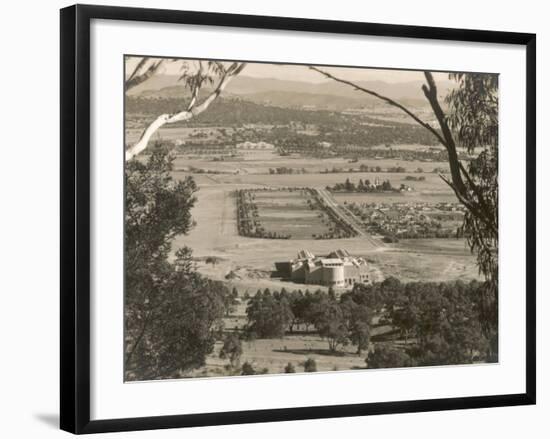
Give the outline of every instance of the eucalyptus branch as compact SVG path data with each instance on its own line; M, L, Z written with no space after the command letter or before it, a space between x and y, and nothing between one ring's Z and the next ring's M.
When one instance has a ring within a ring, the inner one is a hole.
M425 71L424 73L427 83L421 87L438 121L444 140L440 140L447 150L452 180L455 187L464 197L468 197L468 190L463 182L460 167L460 161L459 161L455 142L444 113L439 103L437 96L437 89L435 81L431 72Z
M360 86L352 82L335 76L314 66L310 66L309 68L321 74L330 79L350 86L356 90L361 91L382 100L406 113L408 115L414 120L429 131L443 144L445 141L437 131L428 123L422 120L410 110L403 105L388 97L380 94L374 91Z
M127 91L133 88L142 83L154 75L159 69L163 64L165 60L161 59L153 61L146 67L147 63L152 59L148 57L143 57L136 66L133 71L125 82L125 90Z
M194 106L198 98L200 90L203 81L202 76L203 68L202 61L199 61L199 71L198 69L197 79L193 87L192 92L191 99L188 105L187 110L188 111L190 111Z
M422 86L423 92L431 106L440 126L441 134L429 124L421 119L410 110L398 102L388 97L344 79L335 76L314 66L310 66L310 69L315 71L330 79L350 86L356 90L361 91L377 98L401 110L409 116L420 125L432 133L446 149L448 154L452 180L452 185L445 177L441 176L445 182L449 184L461 202L470 208L475 208L473 203L466 201L470 199L469 191L464 183L462 176L461 169L466 172L459 160L454 139L447 123L446 118L437 98L437 89L435 81L431 72L423 72L426 78L427 84ZM478 189L473 181L467 176L470 181L471 189L479 193Z
M223 91L234 76L238 75L245 67L247 63L232 63L224 72L221 76L217 86L207 98L197 106L199 87L197 86L193 89L191 101L183 111L173 114L163 114L157 117L143 132L138 142L126 150L125 160L127 161L146 149L150 139L158 129L167 124L189 120L205 111L212 103ZM200 78L198 78L198 83L200 83Z

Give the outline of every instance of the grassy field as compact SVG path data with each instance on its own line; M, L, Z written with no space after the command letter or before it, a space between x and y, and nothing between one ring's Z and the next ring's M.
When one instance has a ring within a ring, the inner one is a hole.
M287 336L281 339L259 339L252 342L244 342L241 363L248 362L252 364L256 370L267 369L269 374L277 374L284 373L284 369L288 362L292 363L298 373L304 371L303 364L308 358L314 359L317 365L317 371L329 371L365 368L366 352L360 356L355 354L355 349L351 347L336 355L328 351L328 342L315 335L300 334ZM232 375L223 368L228 365L228 361L219 358L219 351L223 343L217 342L213 353L207 359L206 366L193 372L194 377L207 376Z
M366 235L340 239L315 239L314 235L325 235L335 223L318 209L309 208L307 191L256 191L254 200L259 217L246 218L246 226L258 220L265 231L292 239L270 239L242 236L238 234L236 192L241 189L284 188L309 188L321 190L349 180L357 186L359 180L387 180L397 189L402 183L415 189L409 192L361 193L331 193L338 212L348 203L457 203L456 196L437 173L450 169L447 162L379 158L386 155L414 157L411 153L390 154L388 150L423 151L415 157L444 157L440 154L426 154L427 145L385 143L375 146L382 138L375 135L383 121L416 124L395 107L376 104L367 109L353 111L365 125L364 137L335 136L332 145L291 144L293 137L267 137L262 135L279 123L270 119L267 125L235 123L230 126L207 126L191 121L192 126L163 126L153 136L152 141L176 146L177 153L172 174L177 180L193 176L198 186L197 202L191 211L195 225L189 233L175 237L172 252L186 245L192 249L197 271L206 277L224 282L229 289L236 288L240 299L239 303L224 320L225 331L242 331L247 324L245 297L267 288L271 290L329 291L327 287L300 284L274 277L275 262L292 260L301 249L306 249L317 255L326 255L337 249L345 249L352 255L364 258L368 262L369 278L378 283L394 275L402 282L470 280L480 278L475 260L464 239L402 239L392 244L382 243L382 236L369 237L369 232L384 233L388 230L359 224L360 232ZM354 346L341 347L337 353L330 352L328 342L315 333L301 330L281 338L243 341L240 363L249 362L259 371L265 369L271 374L281 374L290 362L298 373L304 372L303 364L308 358L315 359L318 371L365 369L366 352L358 355ZM204 366L191 372L190 377L238 375L241 371L229 368L229 361L218 357L223 342L218 341ZM126 114L125 145L134 144L156 114ZM282 156L277 148L254 149L250 145L237 147L240 138L256 142L263 137L292 151L321 156L340 155L321 159L294 154ZM297 143L307 135L319 135L320 125L293 124L285 129L295 131ZM450 217L438 219L444 227L457 227L462 221L456 213L425 211L422 215ZM382 340L390 338L388 326L378 326L378 316L371 332L371 348ZM411 106L421 120L438 125L429 106ZM403 210L392 206L384 210L388 216L403 218ZM397 136L410 142L421 142L421 136ZM387 168L406 168L405 173L388 173ZM381 168L381 172L357 172L366 168ZM423 177L422 181L407 180L406 176ZM368 143L375 151L361 151ZM329 135L331 128L328 124L323 126ZM146 153L139 156L137 160L146 160ZM346 220L353 224L356 217L352 216ZM362 212L357 208L355 215L361 216ZM355 159L369 155L378 157Z
M348 178L356 184L360 179L389 179L394 186L404 183L412 185L415 191L404 194L335 193L334 197L338 203L421 201L431 203L457 201L451 191L437 174L369 173L338 173L320 174L319 170L347 164L344 159L324 160L313 160L296 157L281 157L265 151L247 154L247 160L215 162L205 158L178 157L173 175L178 179L192 175L198 185L197 202L191 213L197 224L188 235L175 237L173 251L185 245L191 248L195 257L198 271L207 277L225 282L229 288L236 288L241 298L247 293L252 296L259 289L279 290L283 287L288 290L299 289L313 291L322 287L298 284L271 277L275 262L293 259L299 250L307 249L315 254L324 255L341 248L366 259L371 270L370 277L377 282L392 275L403 281L446 281L460 279L466 281L479 278L475 261L464 240L444 239L401 240L398 244L380 244L361 236L343 239L313 239L312 234L321 232L327 226L319 220L316 211L309 208L299 191L260 191L256 193L256 201L261 219L267 230L292 234L293 239L267 239L238 236L235 190L242 189L305 187L322 189L344 181ZM266 368L271 373L283 373L287 363L292 363L297 372L303 372L303 363L309 358L315 359L319 371L347 370L365 368L366 352L358 356L353 346L344 347L338 354L330 353L327 341L313 333L295 333L280 339L259 339L252 342L244 342L241 364L248 361L258 370ZM237 373L228 369L228 361L218 358L222 343L218 342L213 353L208 356L205 366L193 372L191 376L223 376ZM232 331L246 324L246 304L243 300L234 313L225 319L225 328ZM271 175L266 172L271 168L280 166L305 169L307 173L287 175ZM193 173L186 171L190 166L224 172L220 174ZM407 174L425 176L425 181L404 181ZM427 164L407 162L406 167L411 170ZM216 256L216 264L206 263L209 256ZM360 162L348 165L358 167ZM399 165L392 160L391 166ZM430 168L438 164L430 163Z
M234 189L264 187L268 184L281 187L289 185L288 176L270 176L270 181L261 184L262 179L257 176L246 184L236 178L232 182L218 176L200 175L196 179L199 184L198 201L192 212L196 225L188 235L176 237L173 249L186 245L193 249L194 255L199 258L215 256L220 260L215 266L199 262L199 271L212 278L227 281L226 276L236 274L231 280L233 286L237 287L240 293L254 292L259 288L298 288L299 285L270 278L275 262L292 259L300 249L307 249L316 254L327 254L338 248L346 248L351 254L367 257L376 273L374 279L380 279L392 275L407 280L432 280L473 279L479 277L474 259L463 240L414 240L378 247L362 237L340 239L318 240L312 238L285 240L272 240L239 236L237 232ZM299 175L301 184L322 184L317 175ZM307 223L307 217L303 216L301 223ZM328 175L334 179L339 176Z
M290 235L292 239L311 239L313 234L319 235L329 232L326 217L324 223L319 215L323 212L317 209L312 210L308 205L306 200L311 199L310 195L301 191L260 191L255 193L255 203L258 208L261 223L268 232L273 232L284 235Z
M467 281L480 278L474 258L469 251L464 239L413 239L411 240L403 240L396 244L388 245L385 251L370 254L369 259L383 271L385 277L394 276L403 281L439 281L460 280Z
M291 233L298 239L279 240L243 237L237 233L235 190L241 189L300 187L321 188L343 182L349 177L353 181L378 178L389 179L395 186L404 181L405 174L348 173L322 174L312 172L333 165L320 160L305 160L293 157L265 159L256 154L256 159L249 162L209 162L209 165L228 174L194 174L180 171L191 164L200 168L200 162L178 157L174 176L180 179L192 174L199 186L197 205L191 211L197 224L187 236L177 236L173 248L189 245L197 259L197 269L205 276L225 282L229 288L236 288L241 298L246 294L253 295L259 289L279 290L283 287L288 290L298 289L314 291L319 288L326 291L325 287L301 285L271 277L275 262L292 259L300 249L307 249L316 254L327 254L336 249L345 248L353 255L365 257L369 264L371 278L378 282L389 276L395 276L402 281L446 281L460 279L466 281L479 277L475 261L464 240L444 239L430 239L402 240L397 244L375 245L372 241L359 236L354 238L317 240L310 235L321 226L315 212L308 208L299 192L279 191L256 191L258 209L266 228ZM359 357L352 346L345 347L337 355L329 351L327 341L313 333L295 333L280 339L259 339L252 342L244 342L241 364L248 361L258 370L264 369L273 374L283 373L285 365L292 362L297 372L303 372L303 364L309 357L315 360L319 371L347 370L365 368L366 351ZM385 202L420 201L434 203L444 201L457 202L449 188L436 174L426 174L423 182L409 182L416 190L406 194L333 194L338 202ZM213 353L208 356L205 366L193 372L191 376L225 376L237 373L229 368L228 361L218 358L222 343L218 342ZM246 324L246 304L244 300L234 313L225 319L226 330L234 330ZM294 175L261 175L260 171L276 166L305 168L309 173ZM207 256L216 256L217 264L206 263Z
M177 176L188 175L194 175L199 183L212 184L210 183L243 185L251 187L305 187L322 188L345 182L348 177L355 185L360 179L373 181L377 177L382 180L389 180L393 185L398 187L402 183L408 184L414 188L414 192L408 193L404 196L412 194L417 196L444 195L452 195L452 191L437 174L422 174L426 177L425 181L406 182L404 179L407 174L399 173L378 173L372 172L338 173L320 174L322 173L280 175L242 174L196 174L177 171L173 174Z
M346 159L337 157L326 159L303 158L298 156L282 157L274 151L245 151L239 151L239 157L233 158L227 158L223 161L215 161L214 156L184 155L178 156L175 163L175 170L185 170L193 167L208 170L212 172L218 172L246 174L269 174L270 168L285 167L292 168L295 172L305 170L310 173L318 173L337 168L344 170L357 169L362 165L373 167L379 166L383 169L400 166L406 168L411 175L418 168L422 168L427 175L435 168L448 169L448 164L443 162L428 162L387 159L370 160L364 159L352 163ZM352 173L350 177L359 179L360 173ZM405 175L399 173L400 179Z
M243 342L243 353L241 357L241 363L248 362L252 364L256 370L267 368L270 374L284 373L284 368L290 361L298 372L303 372L303 363L309 358L315 359L318 371L348 370L353 369L365 368L366 351L360 355L356 355L356 348L349 346L342 348L336 353L332 353L328 348L328 342L316 334L297 331L295 334L287 334L284 338L266 339L259 339L249 342ZM207 357L206 365L202 368L196 370L190 375L194 377L207 376L228 375L235 373L225 369L230 363L226 360L219 359L219 352L222 346L222 341L215 344L214 352ZM237 327L242 327L246 322L246 303L238 306L232 315L224 319L225 328L231 330ZM384 328L376 328L373 335L383 332Z
M333 193L333 197L340 203L348 203L352 202L357 203L395 203L418 202L434 203L445 202L456 202L456 197L453 193L442 191L417 191L412 192L398 193L339 193L337 192Z
M156 132L154 139L158 140L181 141L190 139L193 133L201 133L211 137L216 137L218 128L225 128L226 131L231 132L232 128L220 127L207 127L203 128L193 127L162 127ZM137 141L141 135L145 125L145 120L137 127L133 127L125 129L125 137L126 143L133 143Z
M220 169L224 169L232 174L192 174L180 170L193 163L180 156L176 160L175 178L184 178L191 174L199 185L198 201L192 212L197 224L189 235L176 237L174 248L189 245L197 257L218 256L221 262L214 267L202 265L200 269L212 277L224 279L229 272L243 268L253 273L252 278L239 280L243 285L272 285L275 281L268 278L275 261L292 259L299 250L305 248L317 254L326 254L338 248L346 248L350 253L376 260L382 275L403 275L408 279L419 279L428 280L448 278L478 277L473 258L462 240L445 243L440 240L417 240L411 244L404 242L392 246L376 247L370 242L360 237L342 239L314 240L305 225L314 226L316 218L291 196L272 195L278 192L263 192L258 202L275 227L292 227L294 231L303 230L299 240L270 240L238 236L237 231L235 189L299 187L321 188L343 182L348 178L353 181L379 178L388 179L395 185L401 184L407 174L397 173L335 173L325 174L313 173L286 175L235 174L244 163L240 162L209 162ZM415 200L435 203L441 201L456 202L456 198L437 174L423 174L425 181L409 182L416 190L405 194L333 194L339 203L369 201L392 202ZM304 168L309 172L317 168L332 167L328 160L308 160L290 157L277 157L277 166L283 166ZM271 160L262 160L258 154L252 163L258 168L267 168L275 166Z
M353 238L326 240L316 240L310 237L306 239L276 240L243 237L238 235L236 222L236 207L234 192L235 188L243 188L243 185L216 184L210 181L210 183L199 185L198 202L192 211L196 224L189 234L176 237L173 248L177 248L186 245L192 248L195 256L200 257L215 256L221 259L215 267L200 266L202 270L208 267L208 275L219 279L224 277L229 271L243 267L262 272L274 270L274 261L293 259L299 250L305 248L317 254L326 254L338 248L346 248L351 252L360 254L377 250L369 242L360 238Z

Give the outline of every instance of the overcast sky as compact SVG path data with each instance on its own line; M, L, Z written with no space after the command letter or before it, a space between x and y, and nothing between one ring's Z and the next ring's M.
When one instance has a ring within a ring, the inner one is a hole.
M309 82L315 83L326 81L327 79L320 74L307 68L308 66L255 63L248 63L241 75L259 78L268 78ZM417 80L424 80L424 74L420 71L396 70L391 70L364 68L330 67L323 67L323 69L341 78L350 80L373 81L379 80L391 83L407 82ZM181 64L177 63L167 63L163 73L166 74L178 74L180 71ZM131 72L137 61L137 58L130 58L127 64L127 72ZM435 80L444 80L448 78L448 73L434 73Z
M342 78L352 80L362 80L367 81L378 80L392 83L401 82L405 82L424 79L423 73L419 71L395 70L387 70L364 68L343 68L325 67L322 69ZM262 77L301 81L310 82L322 82L326 80L322 75L303 66L264 64L255 63L247 65L242 74L255 77ZM440 78L438 73L435 79L443 79L448 77L445 73Z

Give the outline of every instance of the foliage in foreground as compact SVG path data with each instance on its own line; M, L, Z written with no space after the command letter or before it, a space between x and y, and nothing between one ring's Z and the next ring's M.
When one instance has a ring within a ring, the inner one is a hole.
M472 281L468 284L461 281L443 283L427 282L415 282L403 284L394 278L388 278L384 282L370 286L357 286L350 294L352 300L377 309L381 323L390 324L394 327L401 342L389 344L377 343L366 359L368 368L423 366L455 364L467 364L477 362L493 362L498 360L498 339L494 333L485 331L487 315L485 311L484 294L485 282Z
M312 327L320 336L327 340L330 352L337 355L341 348L351 345L356 346L358 356L368 349L367 363L369 368L459 364L498 361L498 346L496 334L486 330L488 317L483 293L487 283L475 281L467 283L460 281L442 283L432 282L420 282L402 283L396 278L388 278L383 282L370 285L357 284L353 289L337 298L333 291L325 292L320 289L312 293L302 290L273 292L269 290L259 291L250 300L247 310L248 324L245 330L260 338L276 338L291 334L299 327L307 332ZM372 336L377 327L386 327L385 335Z
M317 370L317 366L316 361L312 358L308 358L304 363L304 372L316 372Z
M125 251L126 272L125 305L125 380L146 380L181 377L187 371L204 365L206 356L210 354L222 328L222 319L228 302L229 290L221 283L204 278L195 271L190 249L186 248L178 250L174 261L170 262L171 242L174 236L188 232L193 224L190 211L195 202L196 183L190 178L180 181L174 181L170 174L173 159L165 152L157 149L144 164L134 159L128 163L126 169Z
M243 351L242 348L242 342L236 333L231 333L226 335L219 356L222 359L229 359L231 367L235 367L239 365L241 355Z

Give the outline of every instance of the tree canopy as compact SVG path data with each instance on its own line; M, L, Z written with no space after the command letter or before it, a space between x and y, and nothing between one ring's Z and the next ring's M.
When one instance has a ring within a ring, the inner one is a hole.
M171 239L178 234L187 233L193 225L190 210L194 203L195 183L190 179L175 182L170 175L173 158L160 149L153 152L146 162L130 161L126 168L125 269L125 379L130 380L146 380L178 377L195 368L202 366L220 332L229 290L221 283L204 278L196 272L190 248L176 250L174 262L170 262Z

